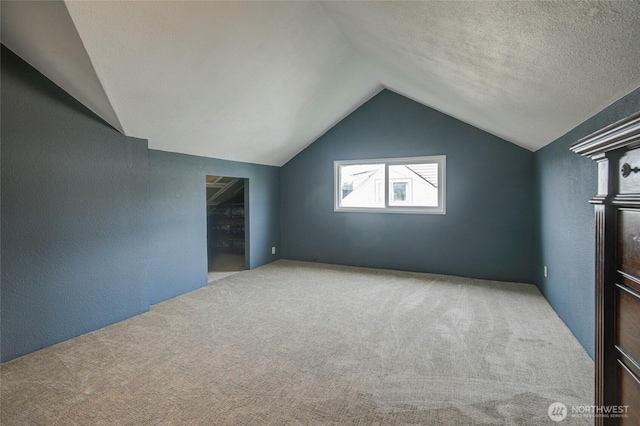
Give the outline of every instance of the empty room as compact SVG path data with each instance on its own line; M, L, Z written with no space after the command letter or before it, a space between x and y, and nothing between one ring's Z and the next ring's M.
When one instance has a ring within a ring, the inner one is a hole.
M0 425L640 425L640 4L636 1L419 1L1 1L0 290Z

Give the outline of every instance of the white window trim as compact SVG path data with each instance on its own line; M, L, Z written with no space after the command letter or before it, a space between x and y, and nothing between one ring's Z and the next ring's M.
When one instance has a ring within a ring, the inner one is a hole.
M334 161L334 212L340 212L392 213L415 214L446 214L446 155L431 156L394 158L354 160L344 160ZM395 206L389 206L389 165L403 165L408 164L433 163L438 163L438 207L431 207ZM359 164L385 164L385 180L384 189L385 207L345 207L340 205L341 199L340 176L340 167L346 165L356 165Z

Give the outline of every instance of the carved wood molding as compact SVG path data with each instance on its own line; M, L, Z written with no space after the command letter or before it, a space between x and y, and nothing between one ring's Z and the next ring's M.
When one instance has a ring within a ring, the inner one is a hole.
M640 112L637 113L608 126L581 139L572 145L570 149L576 153L585 156L593 156L624 147L632 147L636 145L640 145Z
M598 193L590 202L595 205L596 244L595 279L595 405L600 407L616 405L620 405L630 397L622 391L621 368L628 368L624 360L630 359L629 365L635 365L622 347L618 346L618 334L624 325L618 322L618 294L616 289L621 288L626 291L640 283L640 277L633 276L627 277L618 268L621 250L619 244L620 232L620 212L629 211L636 216L640 210L640 168L636 163L640 162L640 111L628 117L591 134L579 140L570 147L572 151L596 161L598 169ZM595 417L594 422L596 426L619 425L620 419L615 418ZM638 420L637 415L631 422Z

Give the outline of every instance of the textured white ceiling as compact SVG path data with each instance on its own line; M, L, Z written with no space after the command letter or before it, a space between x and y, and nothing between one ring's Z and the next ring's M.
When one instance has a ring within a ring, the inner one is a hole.
M640 86L640 6L639 2L527 1L505 2L485 1L477 2L337 2L323 4L346 36L359 51L379 62L379 80L386 87L528 149L537 150Z
M280 166L385 86L390 89L531 150L539 149L640 85L640 5L637 1L617 2L447 2L206 2L66 1L67 14L47 12L47 2L2 2L2 42L118 129L131 136L146 138L154 149Z

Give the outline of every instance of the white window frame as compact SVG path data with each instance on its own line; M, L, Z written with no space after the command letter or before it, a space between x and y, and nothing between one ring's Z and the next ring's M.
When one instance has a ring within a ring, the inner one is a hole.
M446 214L446 155L432 156L392 158L354 160L342 160L334 161L334 212L358 212L381 213L424 214ZM413 206L389 205L390 191L389 166L411 164L428 164L431 163L438 163L438 206L431 207L417 206ZM360 164L384 164L385 168L384 191L384 196L385 202L383 207L346 207L341 205L341 193L340 170L341 166L355 165Z

